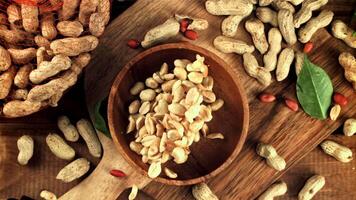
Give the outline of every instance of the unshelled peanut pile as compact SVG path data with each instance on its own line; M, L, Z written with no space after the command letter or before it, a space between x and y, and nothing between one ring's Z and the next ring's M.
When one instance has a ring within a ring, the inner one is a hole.
M204 57L197 55L196 60L192 62L185 59L176 59L174 62L174 68L171 74L166 63L162 65L160 71L155 72L152 77L147 78L145 82L137 82L130 90L131 95L139 95L139 100L134 100L129 106L129 124L126 132L135 134L135 140L130 143L130 149L142 156L142 162L150 164L148 174L150 178L155 178L160 175L162 169L161 165L173 158L174 163L181 164L186 162L190 153L189 146L200 140L201 133L209 139L225 139L221 133L214 133L208 134L208 127L207 123L213 119L212 111L216 111L222 107L225 102L221 99L217 99L213 91L214 81L212 77L208 75L208 67L204 62ZM164 168L165 175L171 178L178 178L177 174L168 168Z
M333 12L324 9L317 17L312 17L312 12L319 9L329 1L325 0L264 0L257 1L251 0L232 1L226 0L209 0L205 2L206 9L210 14L228 16L223 21L221 26L222 32L222 36L218 36L214 41L215 48L224 53L235 53L243 56L243 61L247 74L256 79L263 85L267 86L271 84L272 80L271 72L275 70L277 81L282 81L287 78L294 59L300 53L287 46L294 45L298 40L302 43L307 43L318 29L325 27L330 24L333 18ZM251 35L254 46L248 45L245 41L235 38L240 23L246 18L253 14L257 17L251 17L246 20L244 25L247 32ZM256 48L263 57L264 66L262 68L253 54ZM298 74L302 63L298 62L296 66ZM295 6L301 5L300 11L295 11ZM266 35L265 30L265 26L271 27ZM287 47L282 48L283 38ZM255 5L257 8L253 13ZM302 23L306 25L301 27Z
M331 31L334 37L343 40L349 47L356 48L356 40L355 31L350 28L343 22L339 20L333 20L333 12L328 10L322 10L317 16L313 17L313 13L321 8L328 3L328 0L242 0L238 1L228 0L206 0L205 7L208 12L213 15L226 16L221 25L221 29L222 35L216 37L213 42L214 47L222 53L234 53L242 56L244 66L246 73L266 87L272 83L272 77L271 73L275 70L275 76L278 82L285 80L289 75L292 66L294 61L295 72L298 77L304 64L304 53L310 53L314 44L310 41L313 35L320 29L326 27L331 23ZM287 164L283 157L280 156L272 145L259 143L256 150L258 155L266 159L266 164L278 171L284 170ZM351 149L333 141L327 140L320 145L323 151L327 154L342 162L349 162L353 159ZM298 200L310 200L325 184L325 178L319 175L315 175L308 179L304 186L298 195ZM339 63L344 69L345 73L345 77L352 85L356 91L356 58L350 53L344 52L339 55ZM278 196L284 195L287 191L287 185L283 182L277 182L269 187L258 199L261 200L270 200ZM329 116L331 120L336 120L341 112L341 108L347 104L347 98L342 94L335 92L333 96L334 104L330 109ZM356 130L356 120L352 118L347 120L344 125L344 135L349 136L355 135ZM242 22L246 31L251 35L253 45L251 45L236 36ZM259 96L260 102L269 103L277 99L275 95L268 93L263 93ZM298 111L298 102L292 99L285 98L285 103L292 111ZM302 52L292 46L298 42L305 44ZM263 64L261 65L255 56L260 53L263 57ZM254 53L256 48L257 54ZM264 30L268 30L267 34Z
M294 45L298 40L302 43L308 43L314 34L321 28L328 26L332 21L334 15L332 11L326 10L322 10L318 16L312 17L313 12L327 4L328 0L259 0L243 0L239 1L221 0L207 0L205 4L207 11L213 15L217 15L228 16L223 21L221 26L222 36L218 36L214 41L215 48L224 53L234 53L243 55L244 64L247 74L256 79L266 87L272 82L271 72L275 70L277 81L282 81L288 77L293 60L295 60L295 71L298 76L303 64L303 54L299 51L294 51L289 46ZM349 47L356 48L356 38L354 34L355 31L350 28L343 22L339 20L335 20L332 24L332 34L337 38L343 40ZM340 58L343 60L347 59L348 63L340 61L340 64L344 66L346 79L352 83L355 89L355 81L356 77L355 70L355 58L351 55L344 55ZM254 46L248 45L245 41L235 38L240 22L250 16L244 23L246 31L251 35ZM253 54L255 47L263 57L263 67L258 63ZM266 26L270 28L267 35L264 31ZM313 46L309 45L310 48L305 49L305 53L309 52ZM283 38L287 47L282 48ZM296 6L302 5L300 9L296 12ZM253 13L255 5L257 8ZM254 13L256 17L251 17Z
M4 3L6 6L6 13L0 13L0 114L6 117L19 117L28 115L36 112L44 107L57 105L63 94L67 89L75 84L79 75L89 62L91 57L89 53L97 47L98 43L98 37L102 35L110 17L110 0L90 1L92 0L65 0L61 1L51 1L44 5L40 4L36 5L35 1L18 1L22 4L17 4L15 0L10 3Z

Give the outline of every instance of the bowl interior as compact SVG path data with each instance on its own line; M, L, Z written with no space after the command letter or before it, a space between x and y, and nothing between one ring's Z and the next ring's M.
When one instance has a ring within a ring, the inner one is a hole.
M214 86L213 90L218 98L222 98L225 102L224 106L219 110L213 113L213 120L208 123L210 133L221 132L225 137L224 141L217 139L213 140L202 137L198 143L194 143L190 146L191 152L187 162L179 165L170 160L163 166L167 166L178 174L178 178L174 180L170 179L164 175L163 170L160 176L156 180L163 183L179 185L194 184L205 180L211 176L215 175L221 171L235 158L241 149L247 133L248 119L248 107L245 96L236 79L223 61L213 54L204 49L191 45L178 43L158 46L140 54L128 63L118 75L112 87L109 99L108 115L110 130L114 140L119 150L123 155L127 161L146 175L149 165L141 162L141 156L130 150L128 143L134 140L134 134L125 134L126 128L128 124L128 104L139 97L134 97L129 94L129 89L138 81L143 81L161 68L161 64L165 62L172 68L174 59L183 59L195 60L196 54L199 54L205 57L205 62L209 67L209 75L213 77L214 81Z

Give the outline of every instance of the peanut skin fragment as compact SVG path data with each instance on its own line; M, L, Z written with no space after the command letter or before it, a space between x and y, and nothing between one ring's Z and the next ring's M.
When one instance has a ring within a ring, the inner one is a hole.
M0 25L5 27L8 23L8 18L6 14L4 13L0 13Z

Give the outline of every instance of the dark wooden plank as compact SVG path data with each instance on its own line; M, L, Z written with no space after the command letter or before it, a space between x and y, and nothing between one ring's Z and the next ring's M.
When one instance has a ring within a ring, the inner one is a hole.
M50 130L57 131L55 123L56 117L61 113L70 115L74 120L86 116L84 95L82 85L79 84L70 91L61 102L58 108L48 109L32 116L14 120L0 119L0 199L11 197L18 197L25 195L38 199L38 195L41 189L49 189L57 194L62 194L77 183L69 184L64 184L54 179L57 172L65 163L53 157L47 148L44 142L45 137ZM350 164L342 164L322 154L318 147L309 154L297 164L293 167L281 178L288 183L289 189L287 196L279 199L295 199L297 193L300 188L309 175L315 172L327 176L327 186L318 194L317 198L326 200L333 199L355 199L356 195L353 187L356 183L355 172L355 161ZM16 138L24 133L34 134L37 145L39 145L41 151L33 158L41 163L32 164L32 160L29 167L20 167L16 162L17 151L16 144ZM191 199L189 187L177 187L164 185L153 182L143 189L157 199ZM326 8L333 10L336 14L336 18L341 19L347 22L350 20L350 15L355 7L355 0L330 0ZM84 144L81 142L73 147L82 155L91 159ZM214 183L212 189L219 192L218 193L222 199L230 199L220 191L224 190L225 184ZM352 147L354 152L356 142L354 137L350 138L342 138L343 143ZM258 106L258 102L253 101L251 97L253 109L266 109L262 105ZM155 9L152 15L151 20L156 18L161 12L167 14L168 11L158 11ZM126 16L125 21L137 24L143 23ZM142 37L142 33L133 35L129 32L124 32L127 33L127 38L137 36ZM124 4L120 2L114 1L115 8L119 7ZM127 191L121 195L119 199L125 199L128 193ZM214 28L219 31L219 18L218 22L214 23ZM122 32L121 27L117 27L116 32ZM92 160L93 166L97 164L98 160ZM183 11L185 6L182 5L178 7ZM199 40L206 37L204 32ZM230 188L227 192L237 192ZM238 77L245 77L244 72ZM157 21L150 24L151 25L160 23ZM132 55L133 50L128 50ZM166 18L162 16L161 21ZM201 16L208 16L205 13ZM120 52L119 47L116 53ZM171 192L175 196L169 195ZM268 111L272 110L269 106ZM126 39L121 41L125 43ZM255 91L253 95L258 94ZM187 9L187 13L191 11ZM6 170L6 174L2 172ZM238 189L246 189L243 187ZM102 84L98 82L95 84Z
M73 123L82 118L88 118L84 102L82 86L82 81L77 86L68 92L57 108L53 108L42 111L32 116L18 119L8 119L0 121L0 199L11 198L19 198L23 195L36 199L40 199L39 194L43 188L54 192L58 195L62 194L79 183L82 179L67 184L57 180L55 178L60 169L65 166L68 162L55 157L50 151L45 141L46 136L50 132L61 134L56 125L56 120L59 115L64 114L68 115ZM35 149L34 156L26 166L22 166L17 163L17 159L18 151L16 143L18 138L25 134L31 135L35 142ZM101 159L91 157L84 142L81 138L78 143L68 143L76 150L76 157L82 156L88 158L91 163L91 172Z
M323 153L320 147L318 147L310 153L284 175L281 179L287 183L288 187L288 193L282 198L277 198L280 199L289 200L296 199L299 191L307 179L314 174L320 174L326 177L326 184L322 190L315 195L315 199L351 199L356 199L355 182L356 159L354 159L349 163L342 163ZM328 139L336 141L339 143L349 147L354 153L356 150L356 137L349 137L341 135L342 131L338 130L332 135Z
M142 39L142 33L162 22L177 11L209 19L210 25L209 30L202 32L199 40L194 43L214 52L228 62L236 72L236 76L242 81L247 92L251 110L250 117L251 122L249 133L249 137L241 154L227 170L209 181L212 188L218 195L227 199L249 199L255 197L271 183L285 172L278 173L265 165L264 161L255 154L254 150L257 142L265 142L273 144L286 160L289 168L314 148L340 125L344 116L334 123L328 120L322 121L312 119L301 111L293 113L281 103L265 105L256 100L256 95L265 88L261 87L257 82L246 75L241 64L241 56L227 55L216 51L211 44L214 37L220 34L220 24L222 17L211 16L204 9L204 2L198 1L180 1L176 4L162 2L158 5L148 1L142 1L133 6L109 26L101 44L95 52L96 56L86 74L86 88L91 89L86 92L89 109L101 98L107 95L112 81L115 75L128 60L137 54L137 50L128 49L125 42L130 38ZM343 77L343 72L337 61L337 57L341 51L350 50L343 45L343 43L331 37L325 30L320 30L313 39L316 45L311 57L312 61L324 68L332 77L335 88L352 99L355 95L350 86ZM188 188L176 188L165 186L159 189L148 186L147 192L160 199L177 199L190 194ZM295 98L295 76L291 75L288 80L278 83L274 82L267 90L284 96ZM138 11L149 13L153 13L161 7L165 7L160 13L160 17L148 15L142 16ZM356 102L352 102L344 110L344 114L350 114L356 107ZM242 28L237 37L246 41L250 42L250 38ZM178 37L173 40L185 40L184 38ZM133 27L132 21L136 22Z

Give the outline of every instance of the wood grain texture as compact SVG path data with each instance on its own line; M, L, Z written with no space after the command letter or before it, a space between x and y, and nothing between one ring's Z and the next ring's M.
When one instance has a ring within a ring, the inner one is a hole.
M51 108L31 116L19 119L0 119L0 171L6 170L6 173L0 173L0 199L5 199L11 197L20 198L23 194L38 200L41 189L48 189L59 195L63 194L80 181L70 184L65 184L55 180L54 178L60 168L67 163L55 159L50 152L46 150L45 137L49 130L58 131L56 127L56 117L61 114L68 114L74 121L86 116L83 89L82 85L79 83L67 93L60 103L59 108ZM287 195L277 199L296 199L296 194L309 176L314 173L319 173L327 176L327 184L316 197L316 199L328 200L341 199L356 199L354 186L356 185L355 160L350 164L343 164L325 155L321 152L320 148L316 148L301 160L284 175L281 179L285 180L288 184L289 191ZM30 167L19 167L16 162L17 150L16 145L13 145L17 138L24 133L33 134L36 143L39 147L40 152L35 155L34 160L41 162L34 164L30 161ZM180 187L163 185L159 183L153 182L146 186L143 190L156 199L162 200L169 199L190 199L194 198L190 194L190 187ZM336 18L349 22L350 14L355 7L355 0L330 0L326 8L336 11ZM162 1L156 1L157 5L155 9L151 9L153 14L145 13L144 16L153 15L150 19L157 21L149 23L153 26L165 20L165 16L160 16L161 12L167 16L167 12L172 15L173 11L161 11L163 9L159 5ZM224 180L225 175L221 175L218 181L214 181L214 183L208 183L214 191L218 191L221 199L230 199L228 195L225 197L222 191L229 182ZM89 154L83 141L73 146L79 154L92 160L92 169L98 162L98 160L92 159ZM141 38L144 31L130 35L135 28L126 31L122 28L118 27L115 32L125 32L120 34L126 34L127 38L135 37ZM346 138L342 137L341 141L346 145L352 148L354 154L356 149L356 137ZM143 24L143 22L135 22L129 17L131 12L135 13L138 10L132 10L124 15L126 23ZM261 105L251 97L251 108L256 108L263 109L267 106ZM222 18L214 17L214 25L215 31L219 30L219 24ZM226 188L226 193L232 193L236 192L234 186ZM126 199L129 191L125 190L118 199ZM137 199L153 199L140 193ZM136 51L121 47L125 52L136 53ZM203 38L207 39L206 32L202 32L199 41ZM248 79L242 70L239 76ZM197 15L202 16L208 16L208 14L199 12ZM183 11L186 6L182 5L177 7ZM118 7L124 3L114 1ZM241 186L236 190L245 190L246 187ZM267 105L268 111L273 110L269 107L275 105ZM116 48L115 54L120 52L120 48ZM341 78L335 83L345 82ZM277 90L271 86L271 91L281 91ZM116 65L110 65L116 68L121 64ZM147 6L148 1L142 3ZM123 45L127 41L122 39ZM344 48L344 44L340 43L341 47ZM256 95L258 91L251 93ZM270 112L271 116L276 112ZM335 135L329 138L334 139ZM42 162L47 159L49 162ZM197 7L195 3L193 9ZM168 6L171 10L173 6ZM190 8L187 12L192 12ZM334 68L340 70L338 66ZM336 133L341 133L338 129ZM348 98L354 98L354 95ZM175 5L179 5L178 1ZM356 117L355 113L352 117ZM112 12L117 12L117 9ZM102 84L98 82L95 84Z
M285 196L277 199L289 200L296 199L299 191L307 179L314 174L320 174L326 177L326 184L322 190L318 192L314 199L324 200L335 199L346 200L356 199L355 183L356 167L356 161L355 157L356 147L356 136L350 137L342 135L342 130L338 130L327 139L335 141L350 148L354 154L354 159L349 163L342 163L337 161L332 157L325 154L320 147L320 146L311 152L296 165L287 172L281 179L287 183L288 187L288 192ZM356 115L352 116L356 118Z
M189 43L173 43L169 44L161 45L149 49L138 55L127 64L120 72L112 85L108 102L108 122L113 141L118 149L119 153L124 157L127 162L143 175L148 176L147 173L149 165L142 162L142 157L131 150L128 144L134 140L133 134L126 134L127 122L129 115L127 107L136 97L132 96L129 92L132 86L139 81L143 82L154 73L160 70L162 63L167 63L172 72L174 65L174 60L184 58L184 59L195 60L197 55L204 57L204 62L209 68L209 74L214 80L214 86L213 90L217 97L224 100L224 106L213 114L213 120L206 124L209 126L209 132L221 132L224 136L224 140L212 140L202 137L198 143L194 143L189 147L190 153L187 161L183 164L178 165L171 160L164 164L162 164L162 168L167 167L179 175L176 179L170 179L163 173L154 180L162 183L172 185L191 185L203 182L224 170L236 157L241 150L247 135L248 122L249 116L247 100L243 89L239 80L235 78L234 73L230 68L228 64L212 53L204 49ZM147 68L148 63L151 67Z
M85 176L82 179L76 180L71 183L64 183L55 179L56 176L60 169L65 166L68 162L55 157L50 151L45 141L46 135L50 132L61 134L57 127L56 122L58 116L64 114L68 116L74 124L81 118L87 118L88 116L85 108L83 96L82 85L81 80L75 88L67 93L57 108L51 108L40 112L34 115L28 117L16 119L0 119L0 199L12 198L19 198L23 195L36 199L40 199L39 194L42 189L53 191L58 195L62 194L79 183ZM16 143L18 138L25 134L27 134L34 138L35 146L34 157L30 160L28 165L22 166L17 163L17 159L18 151ZM76 143L68 143L76 150L76 157L82 156L87 158L91 163L91 173L100 160L91 156L83 140L81 139Z
M251 112L250 116L251 124L248 139L242 152L229 168L219 175L208 182L219 196L225 199L253 199L270 184L285 172L278 173L265 165L264 161L256 155L254 150L258 142L271 143L286 160L288 169L314 148L337 128L341 125L342 120L356 108L356 102L352 102L343 109L344 113L335 123L328 120L322 121L312 119L302 112L293 113L281 103L262 104L255 99L256 95L265 88L261 87L256 81L248 77L241 66L241 56L227 55L216 51L211 45L213 38L220 34L220 24L222 17L211 16L204 9L204 1L180 1L175 4L160 1L159 7L165 8L160 12L160 17L153 15L141 15L140 12L155 13L158 6L154 1L141 1L136 3L112 23L108 28L102 39L101 43L95 51L95 55L101 55L94 58L86 73L86 83L85 87L89 89L86 94L89 111L97 100L107 95L114 77L120 70L122 66L137 54L137 50L133 50L126 47L126 41L130 38L142 39L143 35L149 28L161 23L174 14L180 12L208 19L210 27L207 31L201 32L199 40L194 43L214 52L228 62L235 71L237 76L244 84L249 100ZM311 56L311 60L326 70L331 77L335 88L352 99L355 95L350 86L343 78L343 72L336 59L341 51L350 50L341 42L331 37L327 31L323 29L317 32L316 36L312 39L315 43L315 48ZM267 90L280 95L295 98L295 76L290 75L288 80L281 83L274 82ZM186 188L175 188L173 192L170 186L158 192L156 188L153 196L159 199L177 199L189 196L191 192ZM240 28L237 37L251 43L251 39L244 30ZM170 41L185 40L181 35ZM147 193L153 192L147 189ZM299 45L294 47L300 49ZM96 84L99 81L101 85ZM133 26L132 22L136 22Z
M93 172L78 185L74 187L67 192L58 199L62 200L83 199L92 199L99 200L112 199L116 199L126 188L131 188L133 184L136 184L139 188L143 188L150 180L149 178L142 175L136 170L129 165L128 163L124 162L116 162L124 160L124 159L116 150L112 140L99 131L98 135L101 143L103 147L103 155L99 163ZM129 175L124 178L118 178L113 176L109 173L111 169L119 169Z

